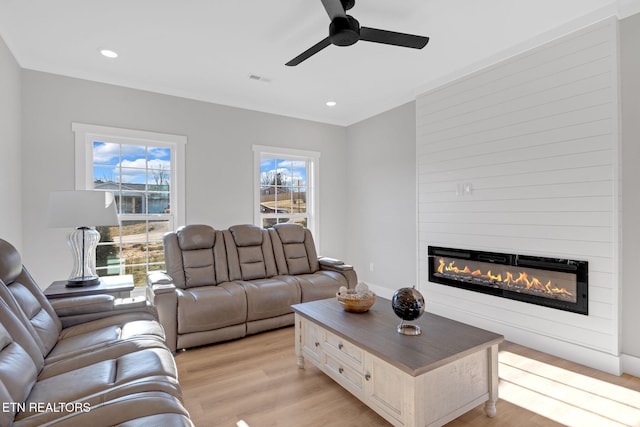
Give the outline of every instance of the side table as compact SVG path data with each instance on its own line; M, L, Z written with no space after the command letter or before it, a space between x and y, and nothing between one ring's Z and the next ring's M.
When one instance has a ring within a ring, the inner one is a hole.
M112 295L117 298L128 298L134 287L133 275L120 275L118 276L108 276L100 277L100 283L96 285L81 287L66 287L67 280L56 281L52 282L44 291L45 296L49 299L67 298L71 297L91 295L108 294Z

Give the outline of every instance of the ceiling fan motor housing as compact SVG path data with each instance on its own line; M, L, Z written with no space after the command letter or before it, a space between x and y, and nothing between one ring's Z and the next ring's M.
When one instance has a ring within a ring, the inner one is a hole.
M329 40L333 45L342 46L348 46L357 42L360 38L360 25L358 21L350 15L346 15L346 17L337 17L332 20L329 30Z
M345 11L348 10L350 10L355 4L355 0L341 0L341 3Z

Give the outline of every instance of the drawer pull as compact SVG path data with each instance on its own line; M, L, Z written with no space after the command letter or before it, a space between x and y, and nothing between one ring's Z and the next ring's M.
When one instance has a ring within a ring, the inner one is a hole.
M344 346L343 345L341 342L338 346L339 349L342 350Z
M368 381L371 379L371 375L368 373L366 373L365 376L365 380Z
M341 375L344 371L344 370L341 366L338 370Z

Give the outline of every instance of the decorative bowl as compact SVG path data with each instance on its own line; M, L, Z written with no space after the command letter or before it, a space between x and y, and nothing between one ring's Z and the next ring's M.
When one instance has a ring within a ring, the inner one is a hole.
M360 313L368 311L375 302L375 295L373 292L369 292L366 296L358 295L353 291L351 292L347 292L346 294L338 292L336 295L338 302L343 306L344 310L349 312Z

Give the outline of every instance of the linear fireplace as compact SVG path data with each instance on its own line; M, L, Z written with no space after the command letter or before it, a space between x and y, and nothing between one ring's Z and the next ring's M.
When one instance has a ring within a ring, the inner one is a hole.
M470 250L428 246L429 262L429 281L474 291L587 315L588 311L588 263L583 261Z

